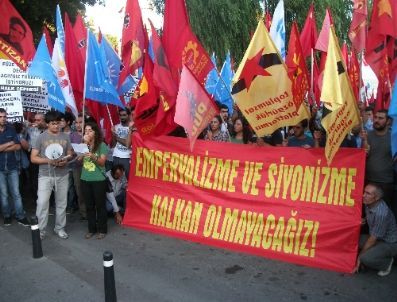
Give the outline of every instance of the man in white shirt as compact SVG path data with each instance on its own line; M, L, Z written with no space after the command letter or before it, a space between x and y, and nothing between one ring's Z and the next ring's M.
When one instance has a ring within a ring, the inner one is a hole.
M113 139L112 144L114 146L113 159L113 165L121 164L124 168L125 174L128 180L129 175L131 152L131 148L127 147L127 137L129 136L129 132L130 110L127 108L123 108L119 110L120 123L115 126L112 130Z

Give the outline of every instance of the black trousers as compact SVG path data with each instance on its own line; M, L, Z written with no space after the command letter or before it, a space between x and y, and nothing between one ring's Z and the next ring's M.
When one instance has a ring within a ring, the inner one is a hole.
M81 188L82 192L86 205L87 216L88 224L88 232L93 233L107 233L107 223L106 200L106 185L105 181L87 181L81 180Z

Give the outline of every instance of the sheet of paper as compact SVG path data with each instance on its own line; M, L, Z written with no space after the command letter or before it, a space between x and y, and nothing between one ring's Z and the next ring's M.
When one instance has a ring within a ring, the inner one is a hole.
M71 144L73 149L78 155L88 153L89 151L87 144L82 143L80 144L75 144L73 143Z

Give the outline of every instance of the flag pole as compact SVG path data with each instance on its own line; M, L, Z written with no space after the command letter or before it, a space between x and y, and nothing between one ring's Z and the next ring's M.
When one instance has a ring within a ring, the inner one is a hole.
M108 105L108 104L105 105L107 110L108 115L111 125L112 128L114 125L110 112Z
M310 91L310 96L312 100L313 104L311 105L316 106L316 102L314 96L314 91L313 87L314 81L314 77L313 73L314 69L314 51L312 47L311 50L311 77L310 82L311 80Z
M84 135L85 119L85 114L86 96L86 86L87 68L88 57L89 43L89 29L87 29L87 34L86 39L87 43L86 54L85 68L84 83L83 98L83 102L82 107L83 105L82 112L83 117L82 124L82 140Z

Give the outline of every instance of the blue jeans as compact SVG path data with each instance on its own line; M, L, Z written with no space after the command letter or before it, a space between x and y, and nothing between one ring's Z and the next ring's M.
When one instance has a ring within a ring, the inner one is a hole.
M8 171L0 171L0 192L2 211L4 217L7 218L11 217L11 208L9 202L9 194L10 194L14 202L15 215L18 220L25 218L25 212L23 208L22 201L19 189L19 180L18 169Z

